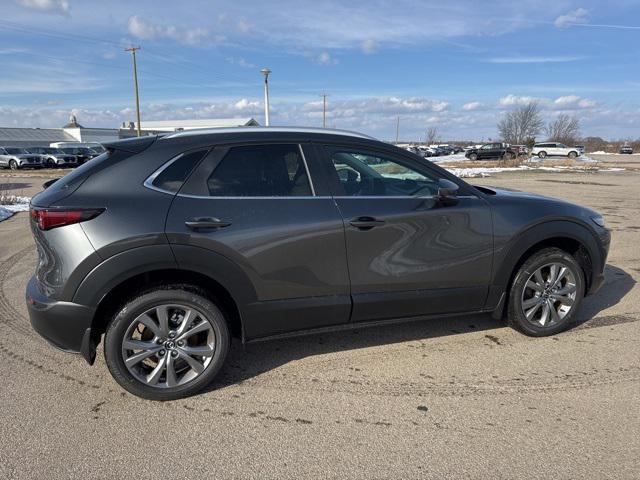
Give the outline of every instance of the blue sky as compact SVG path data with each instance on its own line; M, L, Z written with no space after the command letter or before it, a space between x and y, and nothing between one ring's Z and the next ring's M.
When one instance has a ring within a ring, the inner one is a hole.
M61 127L72 111L85 126L113 127L134 119L130 56L122 48L140 44L139 65L142 116L146 119L253 117L263 122L261 67L271 68L272 123L280 125L322 125L320 93L328 93L328 126L358 130L389 140L395 136L396 117L400 115L401 139L418 140L428 127L437 126L444 139L483 139L496 137L496 123L504 113L532 99L540 103L546 120L564 112L580 117L584 134L615 138L638 138L640 125L639 74L640 2L620 0L600 1L567 0L479 1L466 0L432 1L329 1L248 0L239 1L2 0L3 18L0 24L0 126Z

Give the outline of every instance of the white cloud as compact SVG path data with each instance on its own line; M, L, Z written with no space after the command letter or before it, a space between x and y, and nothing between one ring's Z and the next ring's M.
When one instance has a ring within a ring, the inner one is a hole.
M569 95L567 96L561 96L554 100L553 104L556 108L565 110L584 109L588 109L597 106L597 102L591 99L583 98L576 95Z
M554 25L559 28L565 27L574 24L581 24L587 22L589 11L583 8L578 8L566 14L558 16L554 21Z
M468 111L472 111L477 110L483 107L483 104L480 102L474 101L476 102L470 102L463 105L463 110Z
M257 101L251 101L245 98L243 98L235 103L234 106L235 109L241 111L259 111L262 107L261 102Z
M172 25L157 25L142 19L139 16L135 15L129 18L128 23L128 30L131 35L139 39L154 40L168 39L176 41L180 43L193 45L214 40L209 30L201 27L193 28L185 28Z
M316 61L318 64L327 66L328 65L333 65L337 63L337 61L336 60L332 58L330 53L326 51L322 51L316 58Z
M70 11L70 4L68 0L17 0L17 3L28 8L44 12L68 15Z
M378 45L376 41L373 39L366 39L362 41L361 46L361 50L366 54L371 54L375 53L378 49Z
M233 57L228 57L227 60L228 62L239 66L245 68L251 68L249 69L257 68L255 64L249 62L243 58L241 57L237 58Z
M577 61L586 58L579 56L513 56L511 57L495 57L487 60L488 63L501 64L524 64L547 63L560 63Z
M540 99L534 97L528 96L520 96L509 94L499 99L498 104L503 107L518 106L525 105L531 102L540 101Z

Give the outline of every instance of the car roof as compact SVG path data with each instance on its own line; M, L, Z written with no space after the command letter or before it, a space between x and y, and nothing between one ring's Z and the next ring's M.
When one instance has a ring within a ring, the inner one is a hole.
M311 127L241 127L219 128L195 129L166 134L161 136L162 139L184 138L194 136L208 135L213 136L229 134L246 134L248 135L258 133L285 133L320 134L336 136L342 136L359 138L371 140L376 140L375 138L361 133L347 130L323 128Z

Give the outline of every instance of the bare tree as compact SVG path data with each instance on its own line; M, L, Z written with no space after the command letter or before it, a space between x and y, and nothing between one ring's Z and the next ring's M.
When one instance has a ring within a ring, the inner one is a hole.
M580 122L577 117L564 114L560 114L554 121L549 123L546 130L549 140L571 145L575 144L580 137Z
M434 144L438 142L439 136L439 132L437 127L433 126L434 127L430 127L426 130L425 143L428 145Z
M507 113L497 126L500 135L505 142L513 144L528 144L543 130L544 122L541 115L541 111L537 102L529 102L529 103Z

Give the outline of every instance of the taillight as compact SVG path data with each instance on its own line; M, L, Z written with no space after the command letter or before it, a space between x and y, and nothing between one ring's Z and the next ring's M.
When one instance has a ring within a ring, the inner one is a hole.
M36 208L32 207L30 210L30 216L33 221L36 222L40 230L48 230L59 227L86 221L94 218L101 214L104 210L94 208L90 209L72 208Z

